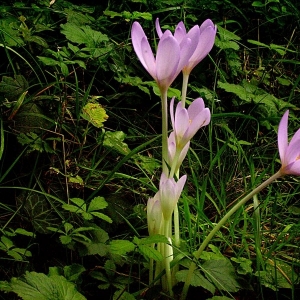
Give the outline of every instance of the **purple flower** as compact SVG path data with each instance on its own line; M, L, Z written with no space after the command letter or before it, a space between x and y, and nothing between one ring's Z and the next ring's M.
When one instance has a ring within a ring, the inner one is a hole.
M191 39L189 36L185 35L179 42L172 34L169 30L165 31L161 36L158 44L156 58L154 56L144 31L138 22L134 22L132 26L131 35L133 47L139 59L145 68L156 81L161 92L165 92L187 63L194 52L198 43L198 39L196 38Z
M284 114L279 124L278 131L278 145L281 162L282 165L281 170L282 174L300 175L300 130L299 128L292 138L288 144L288 119L289 111L287 110Z
M188 151L190 144L190 142L188 141L182 150L178 150L176 146L175 132L173 131L172 131L168 139L168 163L171 168L174 162L175 164L176 162L175 172L176 173L183 161ZM177 151L181 151L180 152L177 162L174 161L176 154Z
M191 105L187 109L183 108L180 102L177 105L176 110L174 116L174 97L173 97L170 104L170 110L172 126L175 133L176 147L177 145L178 150L182 150L185 146L201 127L209 124L211 117L210 110L204 106L204 102L202 98L198 98L193 101Z
M194 41L198 41L195 49L187 64L184 66L183 71L185 74L189 74L192 70L200 61L204 59L211 50L214 44L217 28L209 18L203 22L201 26L196 25L190 29L187 34L183 21L178 24L175 30L174 36L179 43L187 37ZM156 21L156 30L160 38L164 35L160 27L158 18Z
M155 234L159 234L160 233L160 229L162 217L161 205L159 192L157 193L156 193L154 197L149 199L147 203L147 217L148 231L150 236Z
M161 208L163 214L164 220L168 221L169 220L171 219L172 214L180 196L186 181L186 175L182 176L177 182L172 178L168 178L163 172L160 179L159 189Z

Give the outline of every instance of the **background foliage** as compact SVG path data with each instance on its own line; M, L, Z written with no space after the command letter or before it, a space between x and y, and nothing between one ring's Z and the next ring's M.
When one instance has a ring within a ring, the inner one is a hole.
M219 27L213 52L191 73L188 100L201 96L212 111L212 124L194 139L185 167L189 182L180 205L184 257L190 257L210 229L240 196L279 168L276 135L278 123L286 108L290 110L290 133L299 128L298 114L300 105L299 34L300 5L290 0L254 1L136 0L85 2L57 0L13 1L3 0L0 6L0 76L0 108L1 112L0 171L0 280L1 299L93 299L99 296L116 299L152 299L165 296L155 287L147 287L147 262L149 258L160 259L160 255L151 248L152 242L165 242L161 237L147 238L145 207L147 199L154 194L160 173L160 105L155 84L144 70L133 52L129 35L132 22L137 20L141 23L154 48L157 42L153 23L158 16L163 27L173 29L181 19L188 28L209 18ZM232 299L234 294L241 299L274 299L281 296L296 300L299 293L299 178L290 178L274 185L259 196L259 214L253 212L256 201L236 213L203 255L201 264L193 283L204 299ZM177 278L179 282L183 280L189 260L183 258ZM180 95L180 78L169 91L169 97Z

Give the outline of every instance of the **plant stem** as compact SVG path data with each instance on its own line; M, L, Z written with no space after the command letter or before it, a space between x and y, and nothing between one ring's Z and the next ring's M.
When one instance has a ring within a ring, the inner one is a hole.
M162 169L166 176L168 176L168 168L166 163L168 155L168 141L167 143L168 136L167 138L168 130L168 118L167 99L167 90L165 91L161 91L162 114Z
M182 106L184 109L185 105L187 91L187 88L189 76L189 74L187 74L183 73L183 77L182 90L182 95L181 100Z
M219 230L227 221L230 217L232 215L249 200L256 194L259 192L275 180L284 175L281 171L280 169L278 172L273 175L260 185L257 187L228 211L225 215L218 223L213 229L210 233L205 239L197 251L194 255L194 256L197 261L200 257L203 251L209 243L214 236ZM180 300L185 300L188 292L189 287L191 282L192 276L196 268L196 264L194 260L191 264L182 292Z

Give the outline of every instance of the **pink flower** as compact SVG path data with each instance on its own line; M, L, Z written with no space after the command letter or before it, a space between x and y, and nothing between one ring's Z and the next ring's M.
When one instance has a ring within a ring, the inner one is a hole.
M288 144L288 119L289 111L287 110L284 114L279 124L278 131L278 145L281 162L282 166L281 165L281 170L282 174L300 175L300 130L299 128L292 138Z
M173 97L170 104L170 108L171 120L173 128L175 135L176 145L179 150L182 150L185 146L202 126L205 126L209 124L211 117L210 110L204 106L204 102L202 98L198 98L193 101L191 105L187 109L183 108L180 102L177 105L176 110L174 116L174 97Z
M134 22L132 28L131 32L132 44L137 55L144 67L155 80L156 81L161 92L165 92L187 63L194 52L198 43L198 39L196 38L191 39L189 36L185 35L179 42L172 34L169 30L165 31L160 37L160 40L158 44L156 58L154 56L146 36L141 26L138 22Z
M162 217L161 205L159 192L157 193L156 193L154 197L149 199L147 203L147 217L148 231L150 236L155 234L159 234L160 233L160 229Z
M175 178L168 178L163 172L160 179L159 189L161 208L163 214L164 220L168 221L169 220L170 220L173 212L176 206L186 181L187 176L185 175L180 178L176 183L174 179Z
M188 151L190 144L190 142L188 141L182 150L178 150L176 146L175 132L173 131L172 131L169 136L168 141L168 164L171 168L174 162L175 163L176 163L175 169L175 173L176 173L183 161ZM176 162L174 161L176 154L177 151L180 151L180 153L177 161Z
M192 70L200 61L204 59L211 50L214 44L217 28L209 18L203 22L201 26L196 25L190 29L187 34L183 21L178 24L175 30L174 36L179 43L186 37L190 38L191 40L198 41L195 49L187 64L183 67L183 73L190 74ZM160 38L164 35L160 27L158 18L156 21L156 30Z

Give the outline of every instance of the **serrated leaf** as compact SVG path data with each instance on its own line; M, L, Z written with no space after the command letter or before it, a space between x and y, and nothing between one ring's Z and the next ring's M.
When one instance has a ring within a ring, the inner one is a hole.
M92 243L82 243L86 246L85 247L84 249L80 249L79 252L81 256L92 255L96 255L96 254L100 256L105 256L108 252L108 246L103 243L96 243L90 242Z
M220 290L225 290L229 292L236 292L239 290L240 286L236 280L236 277L234 268L228 259L223 259L221 260L210 260L206 261L202 264L202 268L206 277L207 278Z
M135 300L136 298L131 294L127 292L122 289L123 290L119 290L115 292L113 296L113 300Z
M130 153L130 149L129 149L127 144L122 141L125 139L126 135L124 132L120 131L113 132L107 131L104 136L103 145L106 147L112 148L118 152L124 155L126 155Z
M0 93L4 93L5 97L9 99L10 100L15 100L23 93L28 90L28 83L24 76L22 75L16 75L13 79L13 77L4 76L2 77L2 81L0 83Z
M135 246L133 243L127 240L112 240L110 244L110 251L112 254L121 255L125 255L125 254L134 250Z
M191 285L196 287L200 287L200 286L211 292L213 295L215 292L215 286L210 282L201 274L199 270L195 270L192 276L191 281ZM181 282L185 282L189 271L187 270L181 270L176 273L176 279Z
M59 238L62 244L65 245L66 245L72 242L72 238L69 236L60 236Z
M107 115L105 110L100 104L96 103L88 103L82 108L82 112L81 117L89 122L94 126L97 128L99 128L103 127L103 122L104 122L108 119L108 115Z
M104 197L99 196L94 198L93 198L90 203L87 211L90 212L97 210L100 210L106 208L108 205L108 203L106 202Z
M108 36L92 29L88 25L78 26L74 24L70 23L65 23L67 24L61 24L61 29L62 27L61 33L65 35L68 40L74 43L80 44L84 44L88 47L92 48L96 48L101 43L109 41L109 40Z
M163 259L163 257L161 253L157 250L151 246L149 245L138 245L139 251L147 258L154 259L152 260L158 261L162 261Z
M134 239L134 243L135 241L139 246L140 244L147 245L155 243L168 243L168 239L163 235L157 234L156 235L152 235L148 237L144 238L138 240Z
M239 264L238 268L237 269L237 273L240 274L244 275L246 274L250 274L252 273L252 269L251 264L252 266L252 261L249 259L241 257L238 258L232 257L231 260Z
M112 223L112 219L108 216L102 213L98 212L93 212L89 213L93 216L94 216L103 220L109 223Z
M86 269L81 265L79 264L73 264L69 266L65 266L63 269L64 271L64 275L68 281L76 282L80 277L83 272L85 272Z
M50 277L46 276L45 274L33 272L26 272L25 276L21 278L13 278L10 283L13 292L15 293L24 300L31 300L35 299L42 300L85 300L86 298L81 294L77 291L74 284L69 282L62 276L55 275Z

